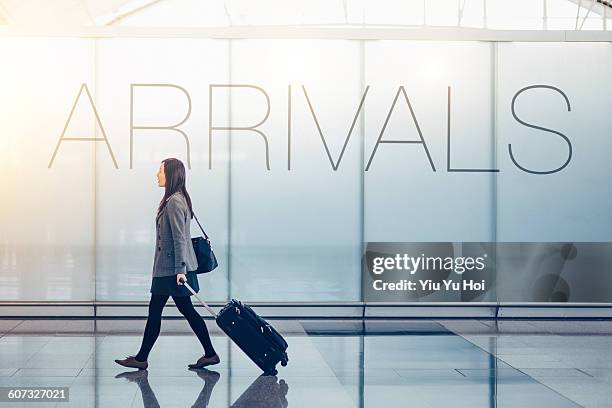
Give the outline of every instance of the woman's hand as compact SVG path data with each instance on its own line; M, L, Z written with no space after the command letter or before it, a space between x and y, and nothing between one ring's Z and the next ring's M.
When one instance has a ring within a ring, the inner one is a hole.
M184 274L177 274L176 277L177 285L183 285L182 280L185 280L186 282L186 275Z

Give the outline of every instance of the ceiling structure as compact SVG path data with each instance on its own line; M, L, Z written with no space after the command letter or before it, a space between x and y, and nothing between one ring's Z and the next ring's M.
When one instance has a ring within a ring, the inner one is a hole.
M306 0L0 0L0 37L141 38L278 39L414 40L465 41L612 42L612 0Z
M270 26L299 27L390 27L411 28L434 27L475 28L519 30L610 30L612 11L609 0L360 0L155 0L0 0L0 25L19 28L62 28L123 26L132 27L247 27Z

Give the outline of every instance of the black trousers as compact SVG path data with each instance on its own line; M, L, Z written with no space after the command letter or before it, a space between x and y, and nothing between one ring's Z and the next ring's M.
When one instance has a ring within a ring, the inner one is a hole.
M149 304L148 311L148 316L140 350L135 357L137 361L146 361L151 350L160 333L162 311L169 297L166 295L158 295L152 294ZM172 296L173 299L179 311L187 320L190 326L198 338L204 349L205 357L210 357L216 354L210 338L208 330L204 321L193 306L190 296Z

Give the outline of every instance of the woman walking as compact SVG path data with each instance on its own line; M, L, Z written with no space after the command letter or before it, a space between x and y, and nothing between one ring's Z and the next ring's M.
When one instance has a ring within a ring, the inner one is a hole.
M165 193L159 205L156 220L157 243L155 251L152 282L150 291L151 297L148 308L148 316L140 351L134 356L128 356L124 359L114 361L123 366L144 369L148 367L148 356L160 332L162 311L169 297L172 297L179 311L187 320L190 326L197 336L204 349L204 355L193 364L188 364L189 368L201 368L209 365L218 364L220 360L213 347L205 322L194 308L190 298L191 294L183 284L183 279L198 293L199 289L196 271L198 267L197 259L191 241L190 222L193 217L192 204L185 185L186 177L184 164L176 158L169 158L162 161L157 176L159 187L165 187Z

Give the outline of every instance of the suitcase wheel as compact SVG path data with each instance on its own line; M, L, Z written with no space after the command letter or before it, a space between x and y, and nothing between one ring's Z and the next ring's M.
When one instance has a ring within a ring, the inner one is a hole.
M280 360L282 361L280 362L283 367L288 365L286 364L288 363L286 359L282 359L284 360Z
M279 373L278 372L276 368L272 368L263 373L265 374L263 375L268 375L275 376Z

